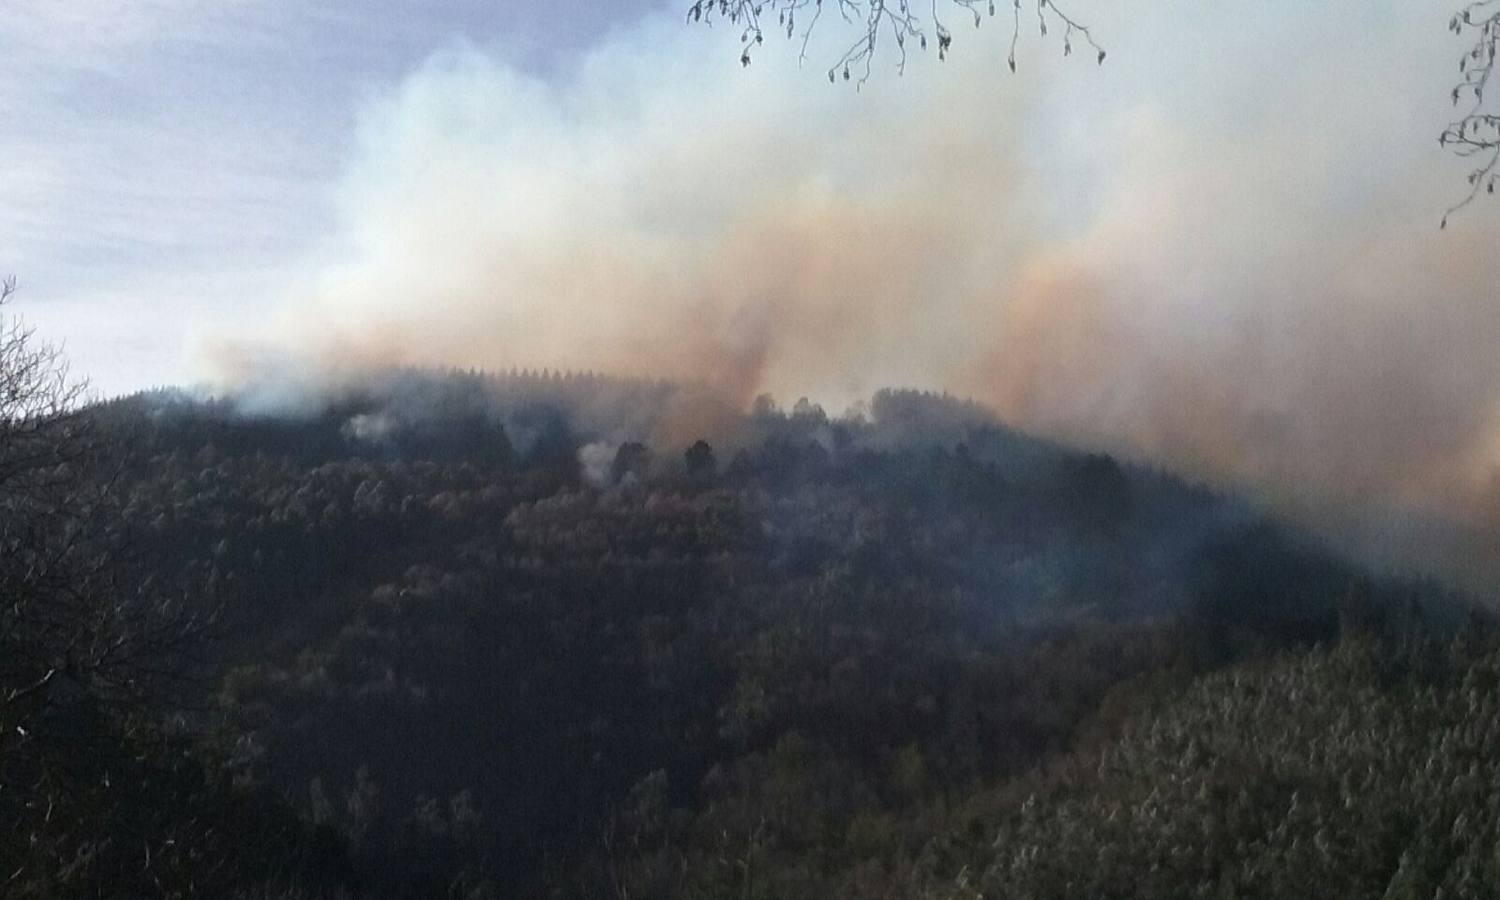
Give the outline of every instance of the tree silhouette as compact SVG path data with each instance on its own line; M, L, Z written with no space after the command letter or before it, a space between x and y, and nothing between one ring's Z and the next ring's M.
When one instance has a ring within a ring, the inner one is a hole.
M706 441L699 439L684 452L684 461L689 475L697 475L711 473L716 469L716 458L711 446Z
M125 554L125 523L111 489L117 470L110 447L85 404L85 384L71 378L60 350L38 339L19 318L0 317L0 824L0 892L8 896L61 896L59 884L106 884L125 890L118 870L128 856L133 876L156 883L194 864L183 854L209 831L176 830L181 823L159 821L178 812L165 798L168 781L184 776L189 794L202 780L179 752L157 756L171 686L188 671L186 657L198 648L211 617L204 606L188 607L189 583L149 576L150 560ZM112 833L129 821L156 833L125 850ZM13 278L0 282L0 305L8 304L16 288Z
M625 442L618 448L611 466L610 482L618 484L629 476L644 478L650 466L650 451L645 445L638 442Z

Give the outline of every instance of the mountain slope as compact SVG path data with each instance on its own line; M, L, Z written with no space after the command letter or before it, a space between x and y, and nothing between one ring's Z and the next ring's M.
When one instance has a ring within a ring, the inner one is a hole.
M977 808L993 803L982 829L988 844L969 847L969 868L937 896L1004 898L1170 898L1491 897L1500 886L1500 762L1494 751L1500 730L1500 643L1492 632L1469 632L1448 646L1417 641L1394 647L1368 639L1345 640L1337 648L1241 666L1200 679L1158 711L1130 722L1121 738L1096 751L1061 759L1044 774L973 802Z
M136 545L165 577L186 572L222 605L223 639L214 649L220 710L236 740L238 780L271 789L347 842L359 887L377 896L714 895L751 888L768 896L895 896L922 883L927 847L948 832L948 810L1078 744L1115 686L1148 678L1165 689L1235 660L1337 638L1342 619L1378 620L1410 599L1408 587L1380 582L1239 501L1100 455L1082 454L1011 431L972 404L911 392L881 392L865 410L834 419L806 401L785 412L763 399L749 415L705 417L718 446L664 437L702 403L672 385L581 377L403 372L275 414L237 397L207 403L173 393L132 397L98 410L131 460L119 487ZM1452 605L1439 591L1420 596L1433 619Z

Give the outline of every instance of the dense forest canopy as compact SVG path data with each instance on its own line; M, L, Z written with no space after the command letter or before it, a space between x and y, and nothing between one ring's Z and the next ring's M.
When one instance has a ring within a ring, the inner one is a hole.
M134 851L114 839L126 821L195 847L164 892L188 897L194 877L265 896L480 897L945 896L1010 857L985 858L989 832L1010 834L1010 797L1052 766L1126 738L1165 701L1239 683L1205 675L1359 636L1376 655L1443 640L1465 627L1465 602L1435 585L1378 579L1245 503L1163 473L1038 440L1008 428L979 406L946 396L889 390L839 417L803 400L785 410L765 396L721 438L664 445L656 437L687 389L668 383L549 372L500 375L399 370L274 413L242 396L202 399L174 390L135 395L86 410L122 460L111 489L120 539L153 582L192 585L195 602L213 603L215 631L199 645L198 698L144 734L191 749L187 771L128 768L130 799L65 836L90 863L47 868L19 885L32 896L82 896L130 867ZM1272 827L1275 807L1251 807L1234 828ZM4 852L34 857L18 828ZM1216 844L1213 865L1249 864ZM1048 853L1094 852L1068 843Z

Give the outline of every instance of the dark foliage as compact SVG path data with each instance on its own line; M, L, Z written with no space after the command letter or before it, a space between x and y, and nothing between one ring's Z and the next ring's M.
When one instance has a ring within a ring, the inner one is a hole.
M121 485L124 520L160 575L198 578L224 601L215 656L219 709L238 738L230 765L244 790L271 791L348 849L354 887L373 896L910 896L942 886L972 805L1048 760L1093 744L1198 675L1247 658L1335 639L1341 627L1386 630L1413 601L1410 590L1377 582L1238 502L1105 456L1077 454L1009 431L975 406L932 395L883 391L864 413L833 419L805 400L785 414L763 399L727 446L647 447L674 388L596 378L397 374L382 384L281 417L246 411L243 401L200 403L171 394L129 398L96 413L134 449ZM579 463L581 449L602 443L615 448L597 484ZM1441 623L1450 602L1430 591L1416 601Z
M201 565L158 565L157 555L130 540L133 525L115 490L122 452L81 399L81 388L69 379L60 355L0 310L0 896L21 898L226 896L241 889L291 879L317 886L324 870L337 882L338 836L316 845L293 810L268 792L244 791L209 739L213 731L193 706L195 676L211 676L217 667L203 656L218 595ZM13 283L0 285L0 308L7 302Z

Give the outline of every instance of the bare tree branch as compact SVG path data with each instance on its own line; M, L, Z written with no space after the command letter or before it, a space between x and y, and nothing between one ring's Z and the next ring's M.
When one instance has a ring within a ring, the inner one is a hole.
M1460 80L1451 93L1451 102L1462 114L1440 134L1439 143L1460 158L1476 160L1476 166L1468 175L1469 192L1445 213L1440 227L1445 227L1451 215L1474 201L1482 191L1493 195L1500 176L1500 118L1487 94L1500 48L1500 0L1478 0L1461 9L1450 21L1449 28L1456 35L1469 37L1472 41L1459 62Z
M34 780L68 754L58 752L59 743L89 740L72 711L88 709L87 718L115 722L154 714L161 686L179 675L212 624L212 609L198 597L175 596L152 582L124 551L111 450L85 409L86 383L72 378L59 349L37 339L31 328L9 312L16 280L0 279L0 791Z
M927 51L935 43L938 59L946 59L953 43L953 34L940 13L940 7L957 7L956 14L972 18L976 28L998 11L994 0L826 0L856 35L854 41L828 69L829 81L855 80L862 86L872 73L872 63L885 42L893 44L896 69L904 73L909 48ZM687 12L688 21L711 24L722 20L742 29L741 64L749 66L754 49L763 43L771 14L776 16L775 28L789 39L801 39L801 61L806 61L808 43L825 12L825 0L694 0ZM1035 17L1040 34L1045 37L1051 29L1063 32L1063 55L1071 55L1077 45L1087 46L1101 65L1108 56L1087 27L1050 0L1035 0ZM1023 24L1023 0L1010 0L1012 33L1007 63L1012 73L1017 70L1016 51Z

